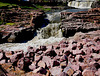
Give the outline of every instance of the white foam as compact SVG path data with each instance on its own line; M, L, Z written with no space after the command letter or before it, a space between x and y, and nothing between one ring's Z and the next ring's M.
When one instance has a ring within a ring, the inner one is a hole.
M81 0L80 1L74 0L76 1L72 1L68 2L68 6L78 8L85 9L88 8L86 9L91 8L91 6L93 2L92 0L83 1Z
M30 46L34 47L32 46L37 47L39 47L41 45L46 45L51 44L57 42L58 42L64 39L65 38L61 38L51 37L47 39L46 39L32 40L26 43L10 43L0 44L0 49L4 50L5 51L9 51L22 50L27 51L27 47Z
M60 12L53 12L55 13L47 14L47 19L51 22L60 22L61 18L60 20L61 16Z

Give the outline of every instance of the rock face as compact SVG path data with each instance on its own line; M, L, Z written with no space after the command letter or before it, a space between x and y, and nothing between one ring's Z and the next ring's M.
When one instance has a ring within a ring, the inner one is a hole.
M71 12L62 12L61 15L62 19L62 23L61 27L64 37L67 37L72 36L77 32L86 32L100 29L100 8L93 8L95 9L91 9L87 11L73 13Z
M45 23L44 17L46 16L44 12L42 11L31 10L21 9L0 9L0 23L1 21L2 25L0 25L0 43L9 42L19 42L31 39L33 38L35 34L35 30L38 28L40 28L43 24L44 23ZM41 22L38 22L39 21Z
M91 7L94 8L100 8L100 1L99 0L94 2L93 2Z
M20 75L27 76L62 76L94 76L99 75L100 67L100 30L96 31L95 31L87 33L79 33L75 34L75 36L66 40L62 40L61 42L50 45L45 46L41 46L38 48L31 47L29 46L26 53L24 50L10 51L6 51L0 50L0 72L2 72L2 74L10 76L22 76ZM3 68L4 70L1 69Z

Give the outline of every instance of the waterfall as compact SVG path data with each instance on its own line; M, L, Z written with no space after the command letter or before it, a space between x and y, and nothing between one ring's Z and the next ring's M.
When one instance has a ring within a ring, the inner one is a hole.
M96 0L74 0L76 1L72 1L68 2L68 6L70 7L81 8L91 8L92 3Z
M31 40L26 43L8 43L0 44L0 49L7 51L22 50L27 51L27 47L30 46L39 47L41 45L46 45L61 41L62 39L63 41L64 37L62 37L62 33L60 28L59 28L61 24L60 21L61 17L60 12L56 12L52 13L47 13L47 18L51 23L46 26L46 27L39 29L41 30L37 30L37 36L36 36Z
M60 12L55 12L53 13L47 13L47 18L50 22L55 23L56 22L60 22L61 15Z

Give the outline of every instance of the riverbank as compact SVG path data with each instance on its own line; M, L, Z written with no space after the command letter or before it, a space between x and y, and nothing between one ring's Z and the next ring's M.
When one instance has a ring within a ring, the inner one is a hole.
M44 19L46 16L46 15L43 11L28 9L23 9L16 8L12 9L0 9L0 19L1 23L0 28L0 43L13 42L19 43L17 42L19 42L28 40L33 38L35 33L36 33L36 29L41 28L42 25L46 23Z

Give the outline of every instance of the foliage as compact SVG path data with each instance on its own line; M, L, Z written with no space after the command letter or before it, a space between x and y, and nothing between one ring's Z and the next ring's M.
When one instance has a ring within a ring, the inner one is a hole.
M16 6L16 4L5 3L1 2L0 3L0 7L12 5L12 6Z
M0 18L0 26L3 22Z
M44 8L43 6L37 5L35 6L38 8L26 6L19 6L20 8L25 9L34 9L35 10L40 9L46 11L50 11L52 9L48 8ZM17 4L13 4L0 2L0 8L4 6L17 6Z

